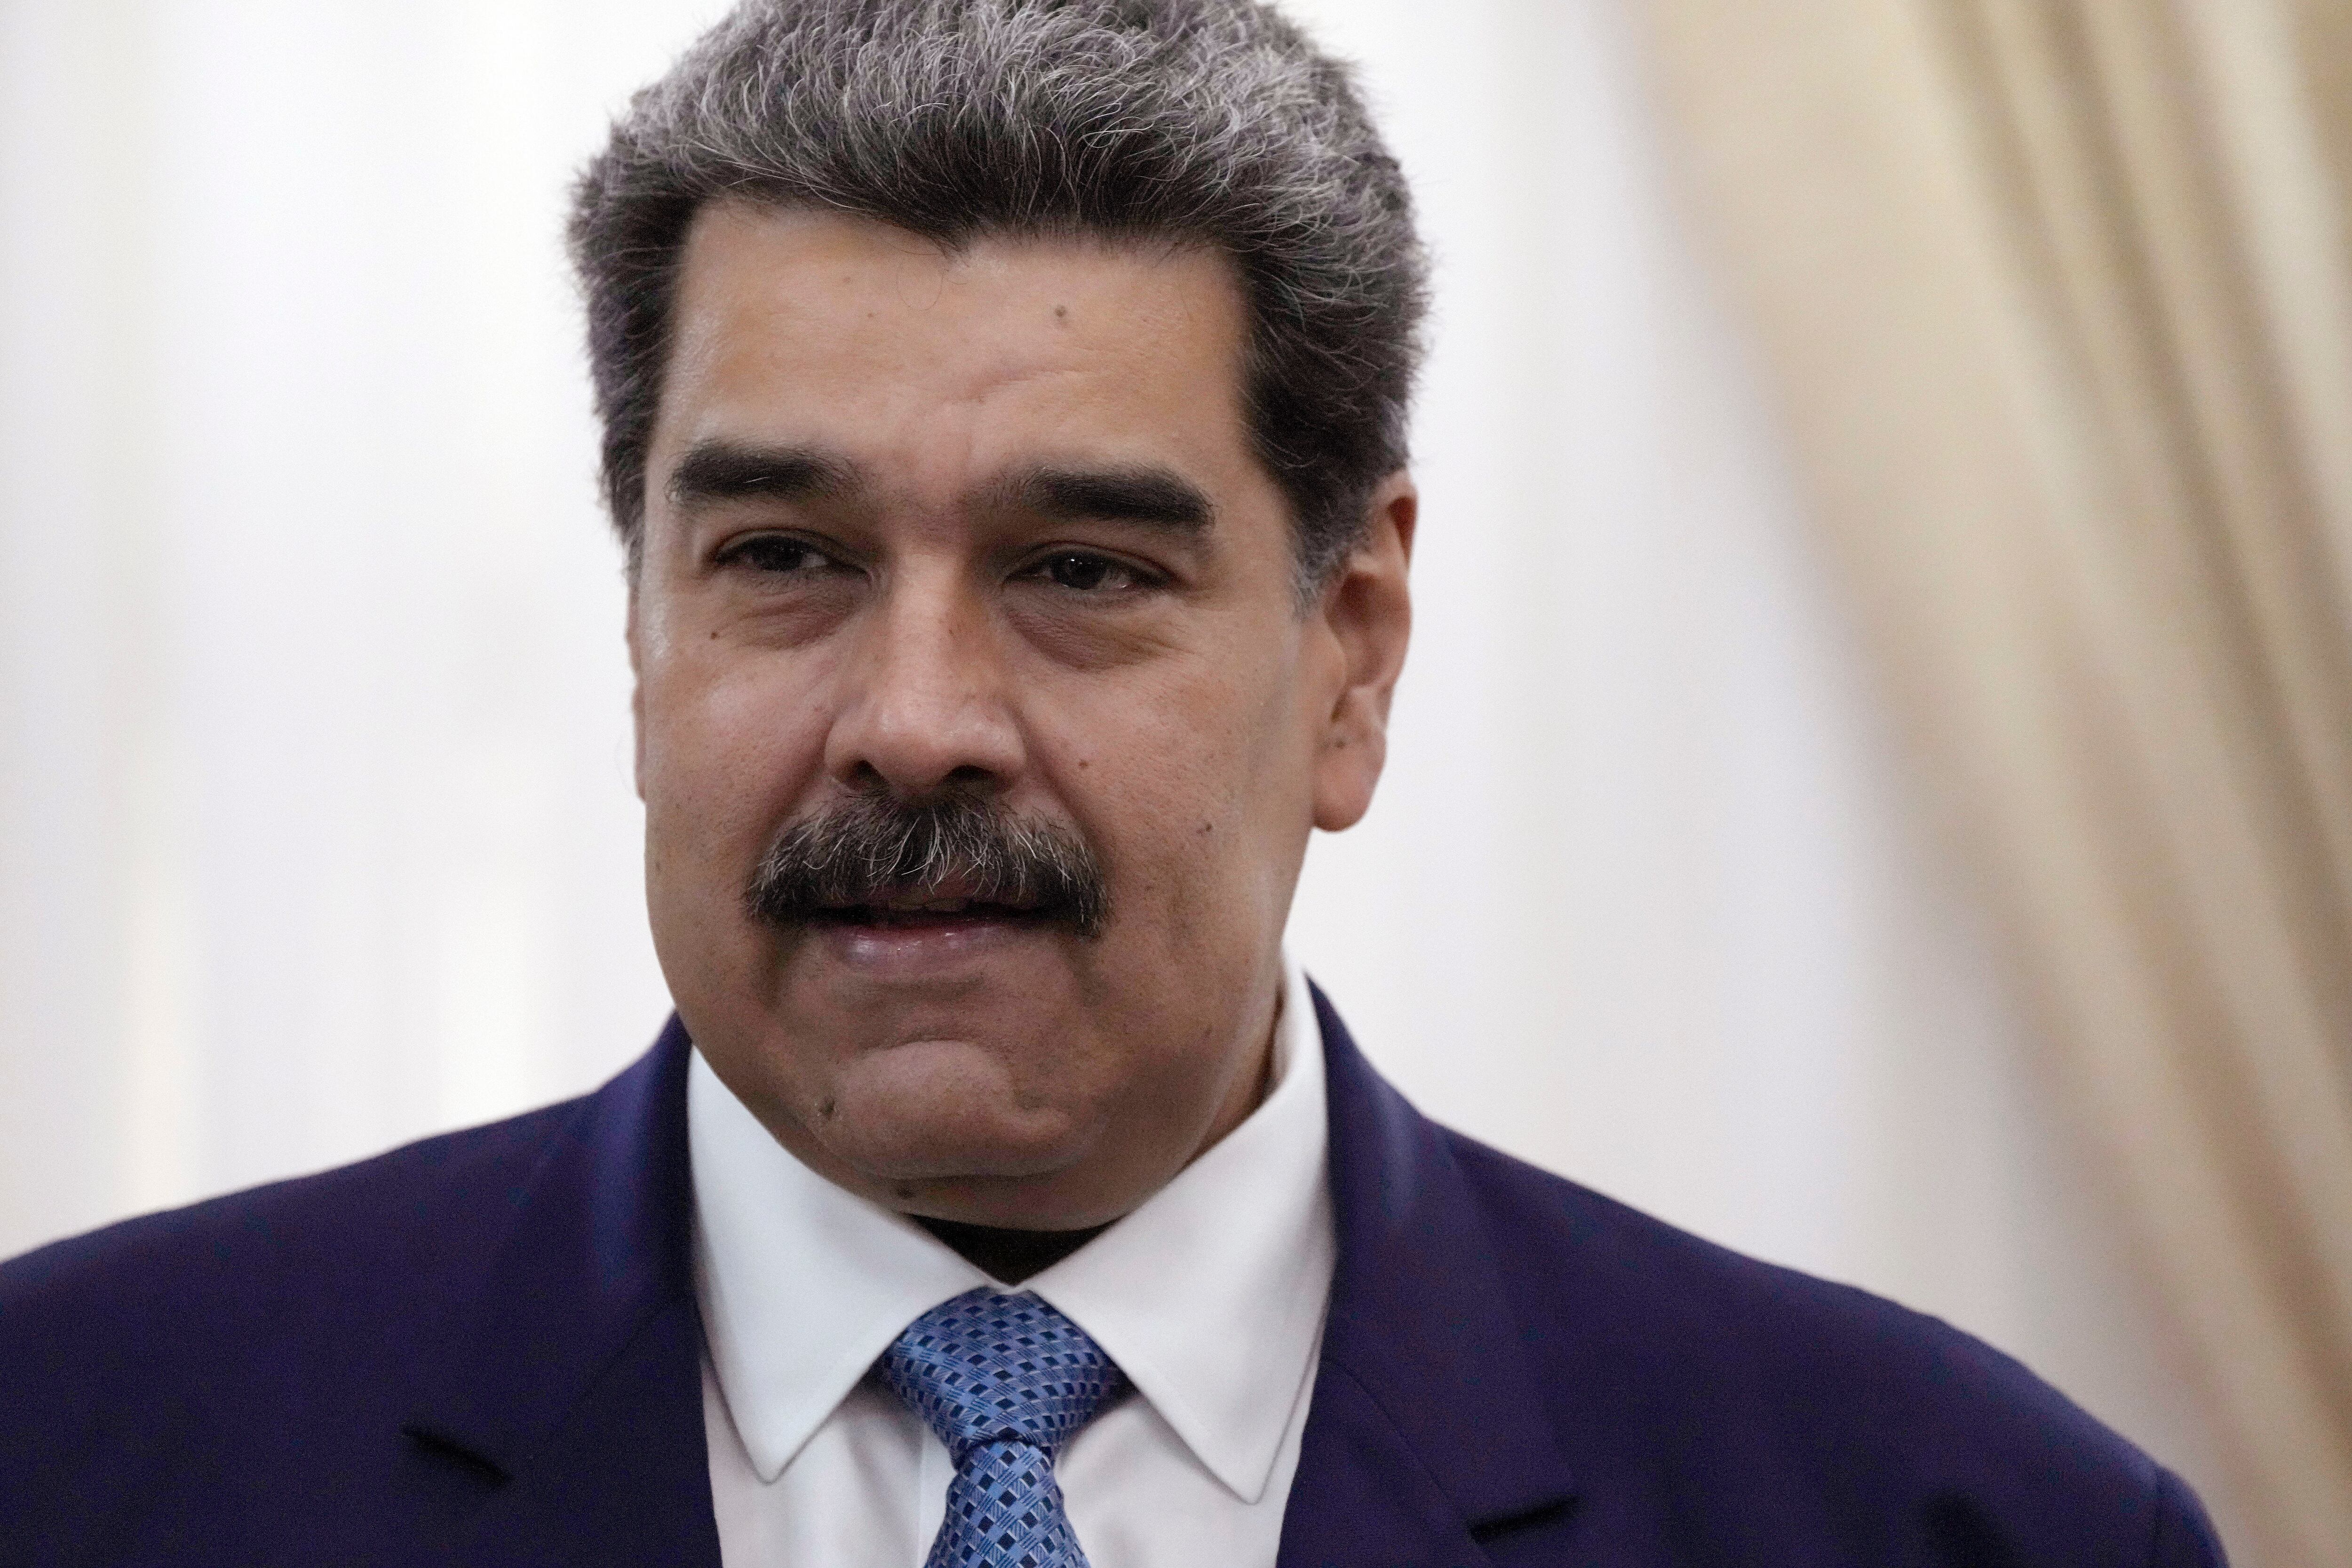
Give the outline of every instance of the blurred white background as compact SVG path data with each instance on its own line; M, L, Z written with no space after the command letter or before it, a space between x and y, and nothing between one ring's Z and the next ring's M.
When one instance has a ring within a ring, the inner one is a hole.
M593 436L560 232L567 179L621 101L723 7L710 0L0 0L0 1252L583 1090L644 1047L667 1008L641 912L617 560L593 494ZM1288 8L1355 58L1417 188L1440 269L1434 350L1419 410L1418 631L1382 797L1364 826L1314 848L1291 939L1378 1061L1432 1113L1706 1236L1935 1310L2020 1355L2230 1505L2165 1333L2055 1118L1966 899L1921 823L1787 478L1772 423L1683 226L1631 38L1611 0L1322 0Z

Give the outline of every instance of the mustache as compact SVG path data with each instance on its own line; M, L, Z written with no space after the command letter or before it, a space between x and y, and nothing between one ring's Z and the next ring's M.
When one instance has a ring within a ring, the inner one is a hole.
M753 918L783 930L856 908L947 895L1019 910L1024 917L1064 923L1086 938L1099 936L1110 914L1108 878L1098 857L1077 832L1051 821L1013 814L979 796L957 794L909 804L878 793L852 798L785 827L762 858L746 889L746 903Z

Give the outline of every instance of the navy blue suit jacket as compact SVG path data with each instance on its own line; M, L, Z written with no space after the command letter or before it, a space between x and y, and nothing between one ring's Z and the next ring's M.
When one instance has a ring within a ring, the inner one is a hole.
M593 1095L491 1126L430 1140L353 1166L121 1225L0 1264L0 1564L655 1564L718 1568L702 1419L685 1115L687 1039L675 1020L646 1057ZM2200 1508L2184 1485L2004 1356L1942 1324L1874 1298L1731 1254L1430 1123L1371 1070L1318 994L1327 1047L1339 1273L1281 1547L1282 1568L1460 1568L1479 1564L2190 1565L2221 1561Z

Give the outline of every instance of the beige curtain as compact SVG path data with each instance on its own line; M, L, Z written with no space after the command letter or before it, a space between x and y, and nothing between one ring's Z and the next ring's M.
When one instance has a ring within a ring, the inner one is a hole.
M2004 927L2061 1087L2134 1223L2140 1251L2206 1375L2205 1392L2252 1530L2241 1558L2331 1568L2352 1563L2352 7L2333 0L1649 0L1641 8L1701 210L1758 331L1823 533L1853 587L1919 755Z

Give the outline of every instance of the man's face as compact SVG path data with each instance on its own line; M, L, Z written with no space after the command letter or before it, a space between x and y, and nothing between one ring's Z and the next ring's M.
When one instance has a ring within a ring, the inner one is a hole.
M1313 607L1298 606L1288 508L1251 450L1241 396L1244 311L1229 262L1203 250L1068 240L986 239L952 253L890 226L826 215L720 203L699 215L687 246L647 482L646 535L630 613L652 931L680 1016L716 1071L794 1154L838 1184L903 1210L977 1224L1074 1229L1123 1215L1248 1113L1261 1090L1279 985L1279 940L1310 826L1345 827L1365 810L1381 761L1387 698L1403 653L1412 493L1400 474L1375 499L1370 540ZM944 810L996 847L1046 847L1064 880L982 877L967 854L891 858L926 807Z

